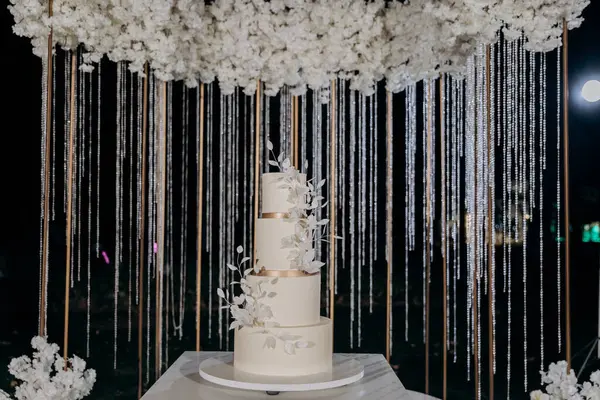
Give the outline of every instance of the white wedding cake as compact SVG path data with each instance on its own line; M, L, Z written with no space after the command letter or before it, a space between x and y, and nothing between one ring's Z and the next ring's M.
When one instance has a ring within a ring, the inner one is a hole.
M230 328L235 329L234 350L234 369L244 373L273 376L301 376L332 372L332 321L320 315L321 262L315 260L314 243L323 238L327 220L317 221L313 211L320 206L322 198L317 192L324 182L314 185L306 180L306 175L299 172L280 156L277 161L269 161L273 165L278 165L283 172L263 174L261 181L262 212L256 226L256 258L253 265L244 270L241 265L249 261L249 257L238 258L238 266L227 265L240 273L242 293L228 302L233 321ZM220 290L219 295L226 300L230 295ZM238 247L239 255L244 250Z

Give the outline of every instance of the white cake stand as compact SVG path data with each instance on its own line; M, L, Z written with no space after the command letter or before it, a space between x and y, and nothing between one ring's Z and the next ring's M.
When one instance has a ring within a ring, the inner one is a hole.
M233 354L228 354L223 356L210 358L201 362L199 369L200 376L211 383L232 388L267 392L267 394L275 395L284 392L310 391L336 388L356 382L364 376L364 369L361 363L355 360L333 355L333 365L331 373L318 374L298 377L276 377L251 374L240 371L233 367Z

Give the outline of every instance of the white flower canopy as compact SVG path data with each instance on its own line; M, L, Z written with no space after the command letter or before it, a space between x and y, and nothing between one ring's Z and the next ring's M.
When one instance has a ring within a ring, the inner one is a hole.
M14 33L32 39L35 54L41 57L46 55L48 35L52 27L54 43L67 50L82 45L85 50L83 69L89 69L105 55L112 61L127 61L132 71L141 73L146 62L161 81L184 80L188 86L212 82L216 77L224 94L231 94L237 85L250 95L255 91L258 79L264 83L266 95L274 95L286 84L296 96L307 90L328 88L331 80L337 77L349 79L352 89L370 95L378 81L385 79L388 91L399 92L409 85L443 72L459 75L478 44L488 44L497 40L501 31L509 41L524 36L529 51L549 51L561 46L562 21L567 21L569 30L577 27L582 23L581 13L590 0L415 0L405 3L377 0L217 0L209 5L200 0L53 0L53 17L48 17L48 0L11 0L10 9L15 19Z

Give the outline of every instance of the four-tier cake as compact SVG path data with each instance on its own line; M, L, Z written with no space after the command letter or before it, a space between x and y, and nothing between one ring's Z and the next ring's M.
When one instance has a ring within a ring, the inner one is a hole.
M266 173L261 178L262 213L257 222L255 235L256 253L253 266L244 271L240 270L242 294L234 298L230 305L235 332L234 347L234 369L247 373L272 376L301 376L331 372L332 367L332 321L320 315L321 262L315 260L314 244L323 233L327 220L317 221L313 211L319 207L322 197L315 193L324 182L314 185L285 160L280 173Z

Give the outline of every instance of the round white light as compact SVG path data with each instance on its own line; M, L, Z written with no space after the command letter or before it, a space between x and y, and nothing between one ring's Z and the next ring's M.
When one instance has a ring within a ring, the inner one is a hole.
M592 103L595 102L600 101L600 81L596 80L591 80L586 82L582 89L582 97L587 101Z

